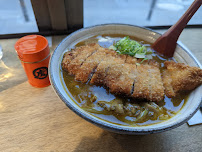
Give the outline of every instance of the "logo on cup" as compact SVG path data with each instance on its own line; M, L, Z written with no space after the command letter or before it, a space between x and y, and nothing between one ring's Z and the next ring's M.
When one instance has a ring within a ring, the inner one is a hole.
M48 68L46 67L41 67L36 69L33 71L34 78L35 77L37 79L45 79L48 75Z

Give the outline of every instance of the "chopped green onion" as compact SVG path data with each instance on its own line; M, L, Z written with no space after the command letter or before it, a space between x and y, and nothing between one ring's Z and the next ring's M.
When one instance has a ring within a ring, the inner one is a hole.
M147 60L146 55L152 54L152 52L147 50L147 48L146 47L142 45L138 42L134 40L132 40L127 36L123 38L117 42L113 45L109 47L109 49L113 49L114 50L119 54L125 54L138 58L142 58L143 60Z
M135 56L137 58L145 58L145 54L143 53L136 53Z
M108 48L114 50L116 51L116 47L112 45Z
M140 63L140 64L144 62L146 60L148 60L148 58L144 58Z

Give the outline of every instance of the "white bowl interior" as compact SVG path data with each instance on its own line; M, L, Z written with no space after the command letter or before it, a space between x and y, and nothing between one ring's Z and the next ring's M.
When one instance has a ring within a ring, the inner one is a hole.
M144 28L134 26L126 25L108 24L110 25L102 25L84 29L82 29L70 35L61 42L54 52L51 59L49 70L51 82L56 92L59 96L67 105L71 109L77 113L77 114L101 127L108 129L115 130L120 130L128 132L133 132L136 134L140 133L153 132L159 132L163 130L168 130L172 128L176 127L182 124L188 120L196 111L201 102L201 98L202 86L199 87L193 91L190 95L188 100L179 113L170 119L166 121L159 123L146 126L134 127L119 125L108 122L96 117L81 109L73 100L71 94L65 91L63 84L60 78L60 66L63 54L67 51L67 49L72 47L79 42L89 38L96 35L109 34L122 34L136 37L144 40L148 42L152 43L161 35L157 33ZM176 49L176 52L174 56L177 61L185 63L191 66L201 67L200 63L196 59L189 51L184 49L178 45Z

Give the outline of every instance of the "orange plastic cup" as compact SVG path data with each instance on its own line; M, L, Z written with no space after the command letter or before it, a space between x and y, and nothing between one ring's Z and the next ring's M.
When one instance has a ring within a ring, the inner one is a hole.
M25 71L29 82L32 86L37 87L45 87L50 85L50 83L48 75L48 67L50 56L50 52L47 39L45 37L38 35L29 35L24 37L23 37L18 40L15 45L15 49L17 53L23 67Z

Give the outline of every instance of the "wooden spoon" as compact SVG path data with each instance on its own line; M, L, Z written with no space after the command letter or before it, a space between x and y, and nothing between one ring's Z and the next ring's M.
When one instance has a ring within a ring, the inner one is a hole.
M153 49L163 55L167 57L173 57L173 55L175 51L176 45L178 43L176 43L181 33L189 21L198 9L202 4L202 0L195 0L189 8L184 14L178 21L178 22L168 29L169 30L162 35L162 36L158 38L152 46Z

